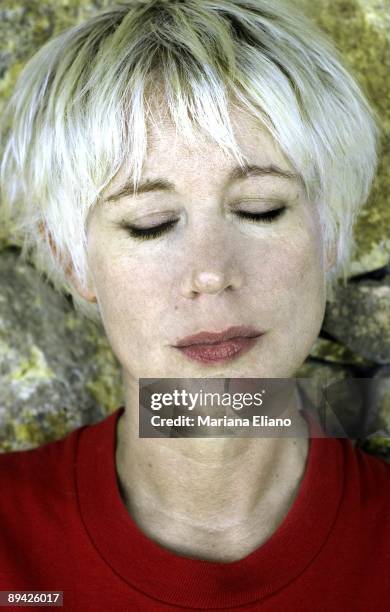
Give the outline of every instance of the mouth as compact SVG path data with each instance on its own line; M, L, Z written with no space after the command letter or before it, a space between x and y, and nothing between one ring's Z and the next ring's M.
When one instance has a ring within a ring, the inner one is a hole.
M197 334L185 337L178 342L175 347L188 357L193 360L211 364L229 361L241 355L250 350L264 333L252 327L238 326L233 326L221 332L211 332L203 331Z

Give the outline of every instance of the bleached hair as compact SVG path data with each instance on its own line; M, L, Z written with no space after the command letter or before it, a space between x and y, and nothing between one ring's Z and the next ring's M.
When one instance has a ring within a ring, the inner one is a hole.
M150 97L157 79L164 92L166 108L180 133L189 135L199 129L240 162L244 161L235 139L229 116L231 99L259 120L270 132L293 167L302 178L313 206L318 206L325 245L336 245L337 261L327 278L330 290L337 279L344 276L353 246L353 226L360 208L367 199L376 166L377 130L372 111L357 83L341 63L338 54L323 34L292 5L273 0L130 0L105 10L48 42L28 62L22 72L2 119L1 209L3 221L22 246L21 257L30 257L38 270L60 291L72 295L75 307L86 316L100 323L99 307L84 300L69 281L66 262L71 262L80 282L85 286L87 277L86 217L105 187L125 163L135 184L140 178L147 145L147 122L150 118Z

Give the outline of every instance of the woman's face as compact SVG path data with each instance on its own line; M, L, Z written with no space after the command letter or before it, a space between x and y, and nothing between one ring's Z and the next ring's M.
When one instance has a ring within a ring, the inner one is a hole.
M131 378L208 377L291 377L306 358L321 326L325 304L325 260L317 210L306 198L302 184L270 136L244 113L235 110L232 117L238 143L248 162L248 171L242 172L234 159L228 156L213 142L201 138L196 146L185 143L168 120L150 128L148 152L144 166L139 193L134 196L124 167L105 191L103 199L91 211L88 222L88 258L90 269L90 289L96 297L108 339L127 376ZM175 346L182 338L202 332L221 332L234 326L247 326L259 334L255 340L235 340L211 348L180 349Z

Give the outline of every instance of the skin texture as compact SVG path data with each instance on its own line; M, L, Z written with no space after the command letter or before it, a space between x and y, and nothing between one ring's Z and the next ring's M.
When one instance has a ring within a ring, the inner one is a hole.
M291 377L305 359L320 330L325 308L325 271L332 262L326 260L317 211L307 199L299 178L283 178L270 174L232 179L231 174L238 162L201 134L194 145L184 140L166 117L149 126L149 143L141 181L163 179L173 184L172 189L124 196L109 200L128 179L125 167L118 173L88 217L88 238L89 286L77 288L86 299L97 301L109 341L123 369L126 411L118 423L116 461L121 493L130 515L150 538L178 554L217 561L234 561L248 554L271 536L291 507L304 472L309 442L306 438L138 439L138 378L190 377ZM265 333L250 351L224 364L208 365L192 361L172 346L182 337L202 331L221 331L233 325L251 325ZM242 111L233 109L231 116L240 149L250 165L277 167L289 174L295 172L268 133ZM123 224L146 228L174 218L178 224L157 238L142 241L131 236ZM269 224L240 218L236 211L261 212L287 205L285 213ZM302 419L302 431L307 433L306 425Z

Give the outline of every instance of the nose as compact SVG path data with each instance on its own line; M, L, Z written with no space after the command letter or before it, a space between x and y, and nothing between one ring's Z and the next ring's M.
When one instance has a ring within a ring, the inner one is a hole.
M194 298L202 294L218 295L226 291L235 291L241 287L243 280L237 257L235 257L228 240L224 240L223 236L220 236L218 240L214 235L212 245L209 240L208 245L203 240L198 249L195 244L191 250L190 260L187 265L181 285L181 293L183 297L190 298Z

